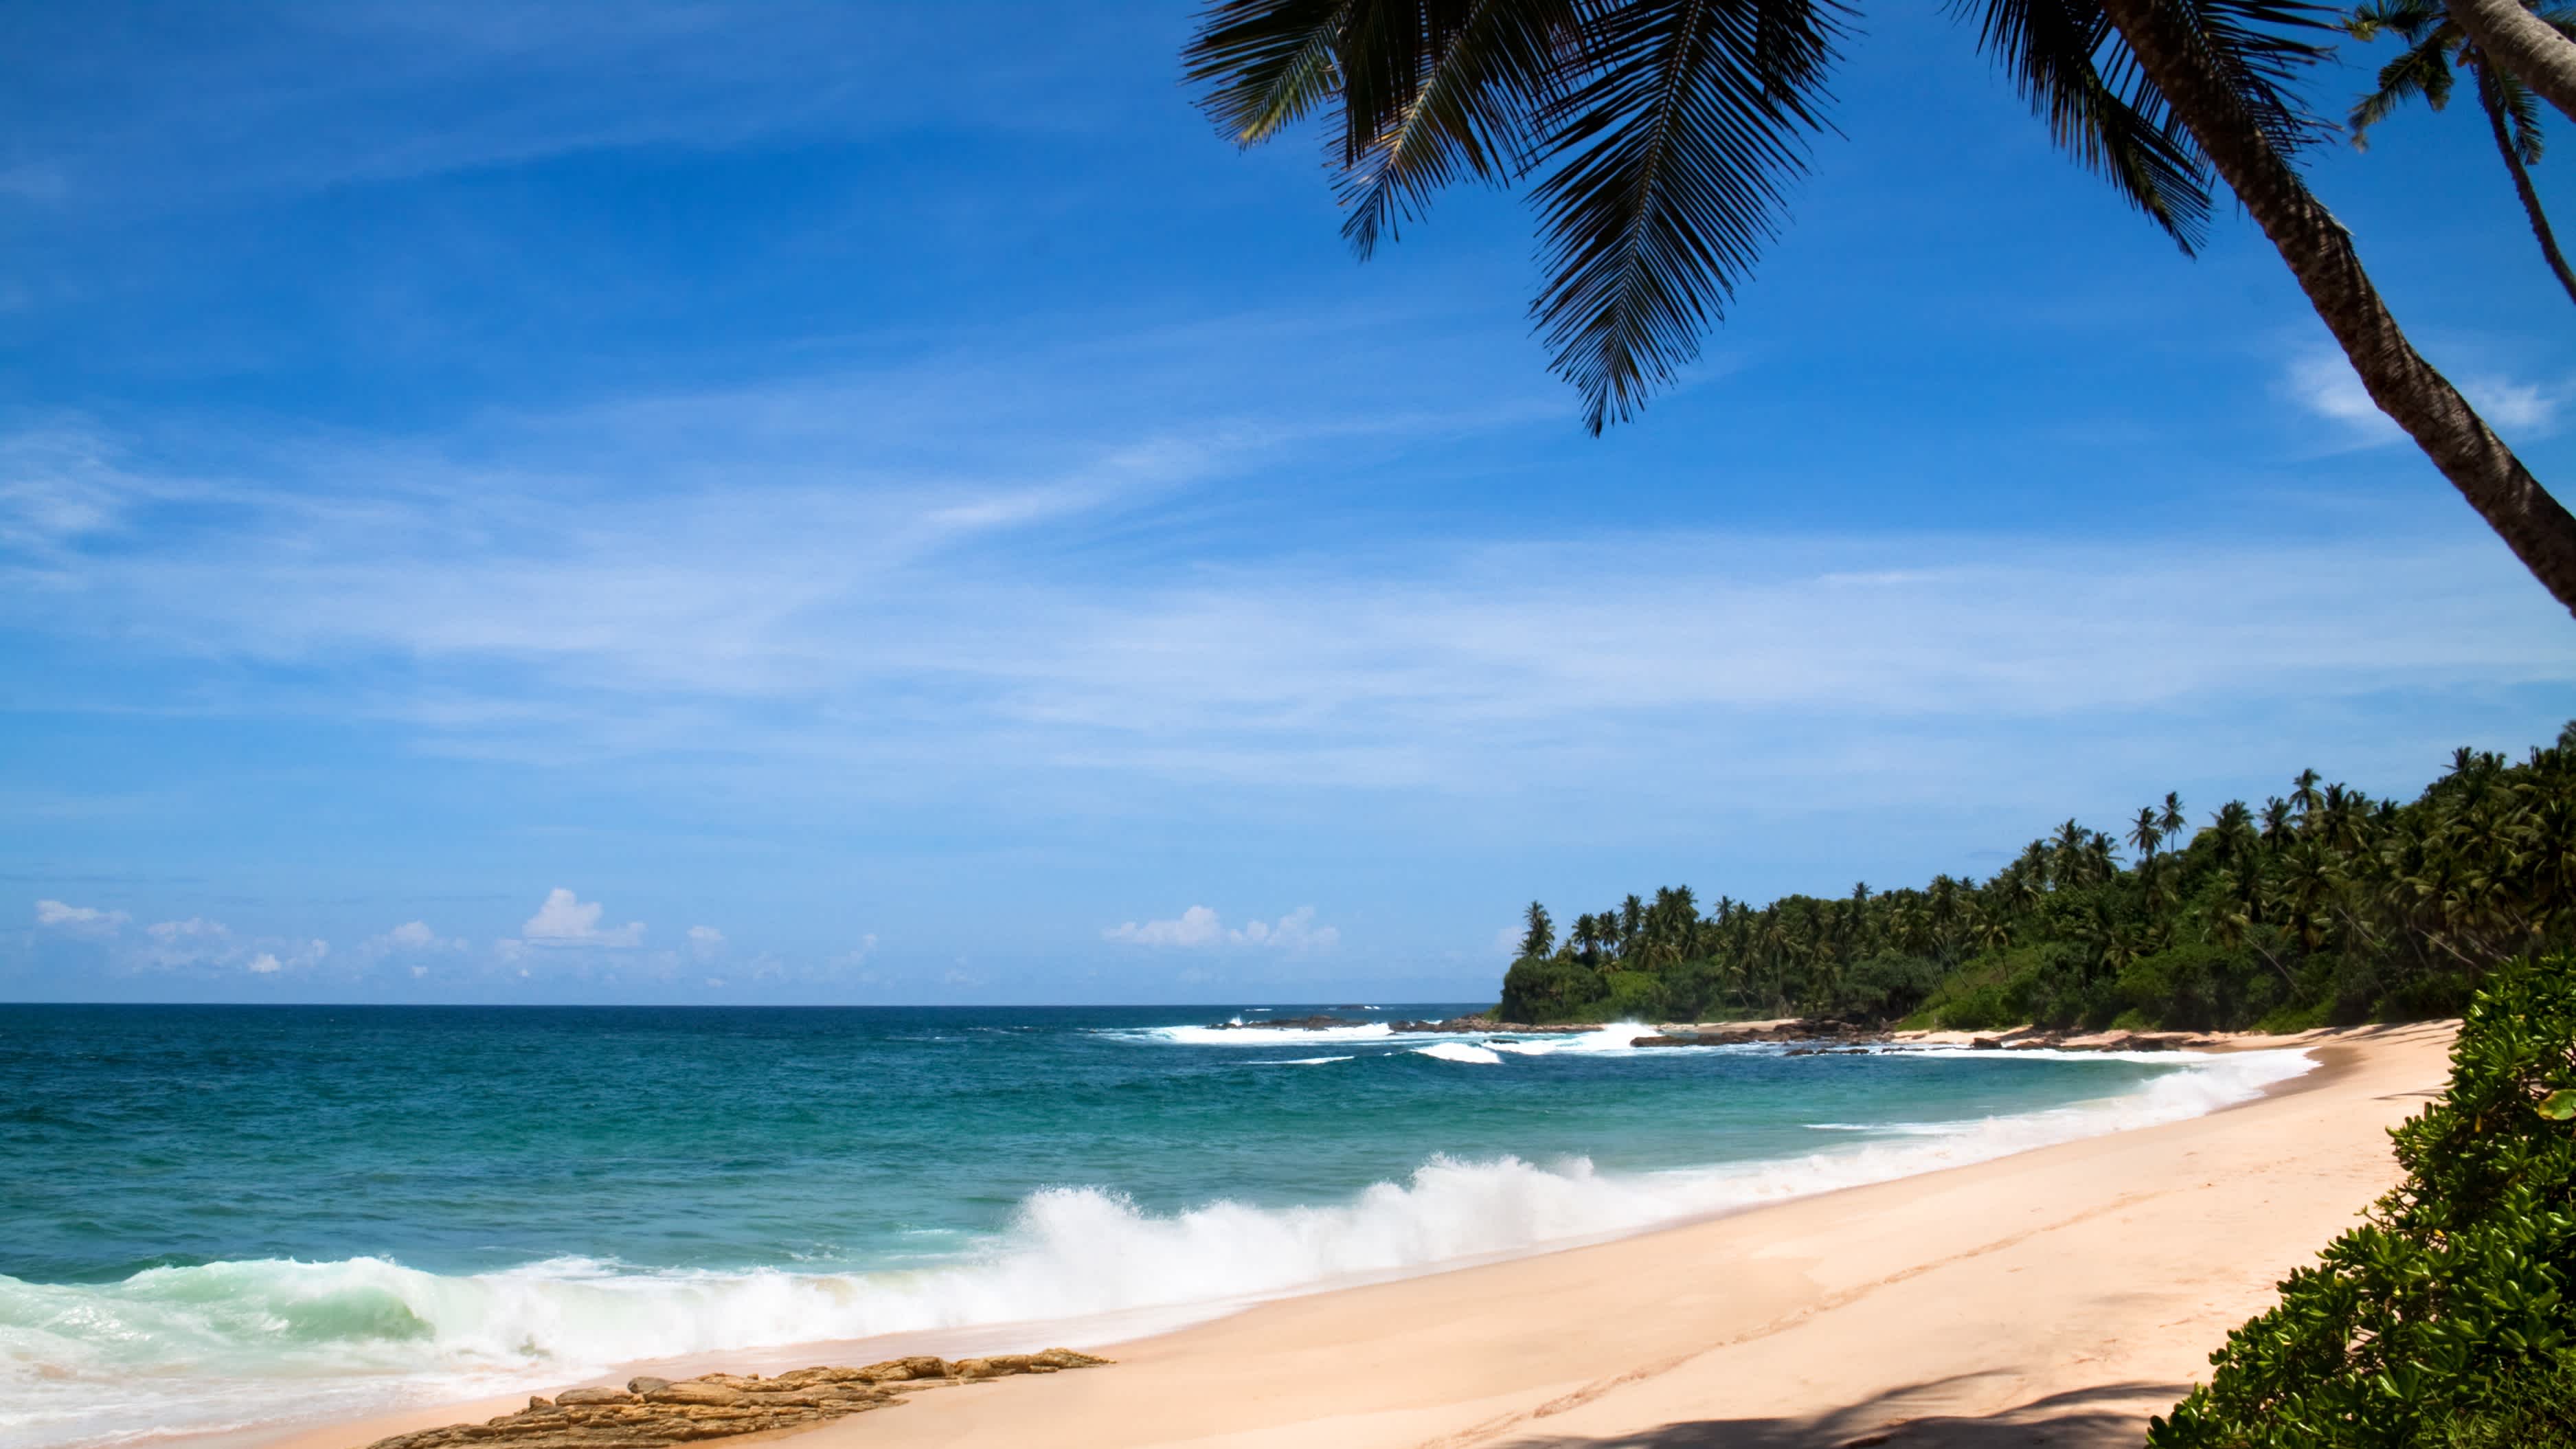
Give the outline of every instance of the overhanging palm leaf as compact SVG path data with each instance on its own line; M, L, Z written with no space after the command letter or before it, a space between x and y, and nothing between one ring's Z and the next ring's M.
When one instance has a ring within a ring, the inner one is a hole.
M1381 231L1392 238L1398 214L1409 220L1461 172L1489 181L1509 181L1524 173L1533 160L1536 119L1559 94L1578 45L1579 19L1573 0L1479 0L1462 8L1451 28L1434 25L1421 74L1343 177L1344 233L1363 259L1372 253Z
M1204 88L1203 109L1240 145L1258 144L1301 118L1340 90L1336 60L1352 0L1228 0L1207 11L1198 34L1183 54L1186 77Z
M1583 394L1587 427L1597 433L1611 418L1623 419L1697 352L1698 338L1777 229L1780 178L1804 171L1806 135L1822 128L1823 81L1839 31L1835 8L1785 0L1649 0L1600 8L1585 34L1586 79L1562 100L1548 145L1566 160L1536 191L1547 281L1532 311L1555 354L1554 366Z
M1979 44L2002 68L2048 126L2052 139L2167 231L2188 254L2204 240L2210 205L2208 173L2189 137L2117 43L2116 35L2097 7L2084 0L1987 0L1980 22ZM2105 75L2106 59L2115 74Z
M1345 230L1362 254L1460 174L1505 182L1537 169L1544 280L1532 309L1559 371L1578 387L1591 430L1629 415L1688 359L1780 224L1784 183L1803 172L1847 13L1843 0L1211 0L1185 61L1211 115L1238 143L1257 143L1326 102L1339 108L1335 162L1351 214ZM2378 401L2561 602L2576 612L2576 521L2407 340L2361 268L2347 232L2313 199L2290 161L2326 128L2294 100L2290 79L2325 49L2305 39L2326 13L2308 0L1951 0L1986 17L1985 40L2066 148L2188 248L2206 222L2211 173L2223 175L2286 262Z
M1581 392L1589 429L1629 416L1688 360L1782 223L1785 183L1803 173L1847 15L1839 0L1214 0L1184 58L1209 114L1238 143L1258 143L1327 102L1338 112L1328 143L1346 209L1343 232L1364 258L1445 186L1465 176L1501 184L1546 167L1536 192L1545 279L1531 311L1561 373ZM2130 58L2094 0L1957 0L1981 16L1981 46L2004 67L2064 148L2191 251L2206 234L2211 182L2186 130ZM2313 23L2313 8L2296 0L2166 0L2191 16L2191 29L2247 113L2286 149L2314 129L2283 88L2291 68L2318 51L2279 32Z
M2433 110L2446 107L2453 87L2454 73L2447 57L2454 37L2438 31L2403 51L2377 73L2377 88L2355 103L2347 124L2356 147L2366 148L2368 131L2410 100L2421 99Z
M2537 100L2533 92L2518 79L2499 69L2492 74L2500 105L2511 125L2515 153L2526 166L2538 163L2542 158L2544 146Z
M2572 301L2576 301L2576 273L2562 253L2527 169L2543 154L2541 119L2533 93L2515 73L2493 64L2438 0L2372 0L2346 16L2341 28L2358 40L2370 41L2387 32L2399 38L2406 48L2378 72L2376 88L2354 103L2349 124L2355 147L2365 147L2368 131L2410 100L2422 99L2430 109L2444 110L2453 91L2457 68L2465 66L2473 74L2478 103L2547 266ZM2534 10L2538 19L2560 33L2576 39L2576 9Z

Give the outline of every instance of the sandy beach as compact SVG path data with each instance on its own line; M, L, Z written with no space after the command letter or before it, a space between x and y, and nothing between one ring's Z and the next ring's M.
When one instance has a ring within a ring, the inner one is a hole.
M951 1388L795 1436L806 1449L876 1446L1335 1446L1339 1449L1589 1446L2125 1445L2207 1369L2206 1354L2396 1177L2384 1133L2441 1088L2452 1025L2435 1023L2230 1043L2308 1048L2320 1067L2258 1101L2208 1116L2055 1146L1981 1164L1804 1199L1600 1245L1259 1305L1216 1322L1106 1347L1114 1368ZM297 1433L278 1449L349 1449L383 1435L515 1408L495 1401ZM727 1367L858 1361L869 1348L837 1345L825 1361L772 1351Z

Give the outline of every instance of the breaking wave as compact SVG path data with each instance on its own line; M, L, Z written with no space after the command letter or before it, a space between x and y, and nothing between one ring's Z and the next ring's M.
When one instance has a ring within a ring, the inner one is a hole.
M573 1382L625 1361L897 1333L1167 1310L1166 1318L1210 1316L1247 1301L1610 1237L1734 1209L1975 1162L2062 1141L2190 1117L2246 1100L2312 1066L2299 1052L2154 1059L2180 1068L2120 1097L2045 1111L1940 1126L1936 1136L1879 1126L1890 1138L1792 1158L1633 1174L1599 1174L1588 1161L1434 1160L1330 1206L1265 1207L1224 1200L1173 1213L1146 1212L1120 1194L1083 1186L1049 1189L1024 1198L1006 1230L935 1266L863 1273L656 1271L567 1257L484 1274L440 1275L369 1257L323 1262L264 1260L149 1269L110 1285L50 1285L0 1277L0 1445L110 1443L183 1426L197 1431L273 1419L282 1398L314 1417ZM1500 1065L1505 1049L1594 1050L1596 1034L1537 1043L1439 1043L1416 1050L1445 1060Z

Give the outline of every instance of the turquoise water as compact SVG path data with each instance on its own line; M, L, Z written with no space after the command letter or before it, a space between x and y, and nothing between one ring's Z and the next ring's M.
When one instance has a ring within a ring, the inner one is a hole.
M986 1325L998 1341L1045 1334L1006 1325L1120 1314L1202 1315L1265 1296L1572 1242L2222 1106L2301 1068L2276 1054L2199 1059L1940 1052L1787 1057L1775 1049L1631 1050L1626 1028L1576 1038L1461 1040L1386 1035L1383 1025L1318 1032L1207 1032L1200 1023L1261 1008L871 1009L0 1007L0 1444L118 1443L149 1432L258 1424L284 1382L312 1415L566 1381L635 1358ZM1339 1014L1384 1021L1456 1008L1410 1005Z

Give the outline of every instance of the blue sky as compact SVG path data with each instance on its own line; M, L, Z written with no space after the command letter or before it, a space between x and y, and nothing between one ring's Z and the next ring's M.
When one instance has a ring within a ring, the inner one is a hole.
M1525 327L1531 228L1518 197L1465 190L1364 267L1351 261L1308 138L1244 154L1209 133L1176 82L1184 5L18 6L0 27L0 999L830 1002L1472 999L1491 994L1517 906L1538 895L1568 915L1668 881L1748 898L1986 871L2069 812L2106 825L2173 788L2199 813L2313 766L2374 791L2412 793L2459 743L2519 752L2576 713L2576 631L2366 401L2262 239L2238 216L2191 262L2060 158L1956 27L1928 9L1872 11L1789 227L1681 387L1596 441ZM2312 170L2411 331L2564 496L2576 475L2576 335L2472 114L2406 114ZM2315 94L2338 112L2367 70L2322 70ZM2538 182L2576 223L2554 153Z

